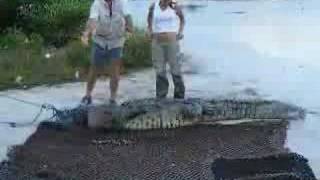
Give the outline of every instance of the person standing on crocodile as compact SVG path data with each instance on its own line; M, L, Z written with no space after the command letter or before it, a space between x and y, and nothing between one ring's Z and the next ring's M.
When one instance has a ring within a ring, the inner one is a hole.
M91 95L95 85L98 73L108 64L110 69L109 72L111 77L110 82L110 98L109 100L111 104L116 104L116 99L122 65L123 48L125 43L125 37L126 31L132 33L133 29L131 17L126 6L126 1L122 0L94 0L93 4L91 5L89 19L88 19L86 28L81 37L82 43L87 46L89 45L89 36L92 35L93 42L92 49L91 64L87 82L86 93L81 102L88 105L92 103L92 95Z
M181 71L181 65L178 61L177 55L179 48L178 42L183 36L183 32L185 24L185 19L182 11L180 7L175 4L172 0L157 0L152 4L149 9L147 21L148 23L148 34L152 41L152 57L153 65L155 69L156 73L156 97L160 99L166 97L168 93L169 83L167 76L166 69L166 64L168 63L170 67L170 71L173 79L174 87L174 98L179 99L183 99L185 96L185 87Z

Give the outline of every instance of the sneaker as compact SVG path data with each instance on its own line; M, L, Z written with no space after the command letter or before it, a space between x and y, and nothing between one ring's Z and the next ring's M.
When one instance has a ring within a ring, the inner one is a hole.
M81 101L81 103L85 105L89 105L92 104L92 100L91 96L84 96Z

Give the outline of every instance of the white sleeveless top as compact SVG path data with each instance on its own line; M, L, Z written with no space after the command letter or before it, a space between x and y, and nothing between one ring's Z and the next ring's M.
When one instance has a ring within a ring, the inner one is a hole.
M159 0L155 2L155 5L153 13L153 22L152 27L153 33L157 33L174 32L178 33L178 18L176 14L176 11L170 7L168 7L164 10L161 9L159 3L160 2Z

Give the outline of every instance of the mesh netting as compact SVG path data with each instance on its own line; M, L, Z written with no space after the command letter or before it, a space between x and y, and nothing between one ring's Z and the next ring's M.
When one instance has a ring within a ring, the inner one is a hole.
M256 158L252 158L230 159L220 158L216 160L212 165L212 169L215 179L220 179L224 180L229 179L235 179L268 180L276 179L279 180L316 180L315 176L312 171L308 164L308 160L302 156L298 154L294 153L282 153L284 154L279 154ZM238 168L240 167L246 167L244 168Z
M81 180L94 179L98 180L109 179L213 179L213 175L211 169L211 165L214 160L220 157L234 158L264 156L275 153L287 152L284 147L286 136L287 122L264 124L244 124L237 126L209 126L201 125L170 130L134 131L113 131L97 132L79 128L58 132L40 126L37 132L22 146L16 147L13 153L11 166L16 179L31 179L38 176L46 176L50 179L74 179Z
M5 161L1 163L0 166L0 180L5 180L9 178L11 178L9 177L13 175L13 174L9 172L9 167L7 166L9 166L7 162Z

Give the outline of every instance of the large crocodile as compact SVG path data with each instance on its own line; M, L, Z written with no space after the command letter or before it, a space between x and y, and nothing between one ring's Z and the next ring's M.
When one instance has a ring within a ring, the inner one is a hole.
M173 128L193 125L201 123L212 123L218 121L241 120L245 119L258 120L267 120L276 119L280 120L299 119L304 119L305 112L302 108L277 101L251 100L208 100L192 98L183 100L165 99L160 100L151 98L149 99L143 99L127 101L118 106L100 105L96 105L85 108L82 108L82 111L78 111L77 116L72 119L71 123L83 124L84 120L89 127L100 128L98 127L140 130L163 128Z

